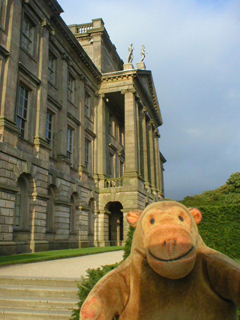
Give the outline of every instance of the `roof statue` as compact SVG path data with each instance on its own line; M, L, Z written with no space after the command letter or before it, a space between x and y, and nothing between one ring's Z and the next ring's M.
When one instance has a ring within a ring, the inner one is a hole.
M145 47L145 45L142 45L141 50L141 61L139 62L143 62L147 53Z
M127 63L132 63L133 61L134 55L133 57L133 53L134 47L133 49L133 44L130 44L129 49L128 47L128 52Z

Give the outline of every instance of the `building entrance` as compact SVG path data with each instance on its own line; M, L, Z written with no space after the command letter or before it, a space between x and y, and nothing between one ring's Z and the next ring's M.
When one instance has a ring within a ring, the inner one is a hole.
M110 214L109 215L109 239L110 245L114 246L118 245L118 246L122 244L123 238L123 214L121 210L123 209L123 208L120 202L112 202L108 203L107 208Z

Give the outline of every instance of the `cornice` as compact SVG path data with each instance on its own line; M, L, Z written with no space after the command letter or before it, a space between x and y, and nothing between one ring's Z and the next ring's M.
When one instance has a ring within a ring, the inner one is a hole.
M121 80L127 78L125 79L133 78L137 77L137 70L135 69L131 69L133 70L123 70L114 72L104 73L102 75L102 82L112 80Z
M31 78L33 82L34 81L37 85L40 85L41 84L41 80L37 77L25 66L24 65L22 62L19 62L19 70L20 70Z
M4 57L8 57L10 53L9 51L0 44L0 54L4 56Z
M101 74L100 72L89 57L75 37L69 28L62 19L61 17L55 16L51 18L53 19L52 20L57 27L55 30L58 29L59 31L66 40L75 51L78 55L79 57L85 65L90 71L97 80L100 81L101 79Z
M81 122L69 112L67 112L67 116L78 126L82 125L81 124Z

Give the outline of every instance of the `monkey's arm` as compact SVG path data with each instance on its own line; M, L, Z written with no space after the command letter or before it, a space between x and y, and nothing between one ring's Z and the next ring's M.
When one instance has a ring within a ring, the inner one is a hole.
M226 256L211 249L212 254L206 254L207 270L209 279L214 290L222 297L227 300L231 301L240 308L240 265L233 260Z
M127 260L117 268L106 275L97 283L88 296L81 308L80 313L80 320L112 320L115 315L120 315L124 308L128 300L129 296L129 269L128 265Z

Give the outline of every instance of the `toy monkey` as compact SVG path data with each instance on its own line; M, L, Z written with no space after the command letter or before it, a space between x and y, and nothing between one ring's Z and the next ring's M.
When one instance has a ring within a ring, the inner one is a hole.
M120 266L103 277L92 290L83 305L80 312L80 320L112 320L113 318L121 320L237 320L237 307L240 307L240 266L228 257L206 246L199 234L197 226L203 217L198 209L188 209L179 203L171 201L163 201L150 204L143 212L128 212L127 221L136 229L133 238L131 254Z

